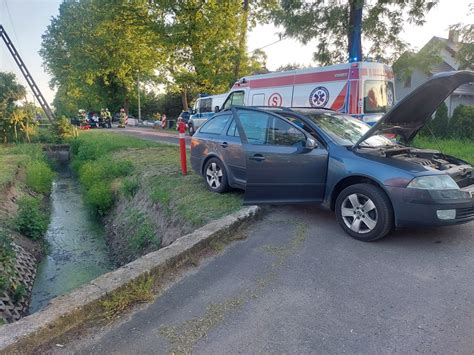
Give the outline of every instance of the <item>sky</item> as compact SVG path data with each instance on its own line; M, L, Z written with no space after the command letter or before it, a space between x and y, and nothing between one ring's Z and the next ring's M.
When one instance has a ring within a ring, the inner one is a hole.
M52 17L58 15L58 7L62 0L0 0L0 22L6 30L47 101L52 102L55 92L49 88L50 77L42 66L42 60L38 53L41 46L41 36L45 32ZM449 25L460 22L469 23L474 23L474 15L468 16L469 4L474 2L474 0L440 0L439 4L427 14L425 24L421 27L406 25L402 37L412 48L419 49L433 36L437 36L447 38ZM304 45L292 39L285 39L264 49L268 56L267 65L268 69L274 70L280 66L290 63L297 63L307 65L313 65L312 56L315 49L315 42ZM248 38L248 47L249 51L265 46L278 40L278 34L281 30L272 25L260 25L250 32ZM15 73L23 85L28 86L3 43L0 43L0 71L10 71Z

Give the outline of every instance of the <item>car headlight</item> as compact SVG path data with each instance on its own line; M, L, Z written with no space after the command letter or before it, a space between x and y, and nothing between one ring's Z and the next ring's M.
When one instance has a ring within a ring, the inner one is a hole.
M459 187L450 175L431 175L429 176L423 176L415 178L407 185L407 188L427 189L432 190L450 190L455 189L459 190Z

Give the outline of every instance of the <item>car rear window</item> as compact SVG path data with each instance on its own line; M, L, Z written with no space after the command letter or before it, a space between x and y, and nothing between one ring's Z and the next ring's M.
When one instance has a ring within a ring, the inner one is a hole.
M212 118L203 125L200 130L200 133L211 134L217 134L215 135L221 134L231 117L231 115L229 114L226 114L222 115L216 116Z

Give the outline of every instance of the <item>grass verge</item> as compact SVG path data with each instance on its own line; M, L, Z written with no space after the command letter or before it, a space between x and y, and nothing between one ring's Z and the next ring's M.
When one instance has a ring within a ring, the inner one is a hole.
M242 194L236 192L220 195L208 191L201 177L190 171L187 176L182 176L180 169L179 151L177 147L143 140L120 134L101 131L84 132L72 143L73 167L78 173L80 181L85 190L86 200L93 209L103 216L107 216L107 222L110 226L109 235L113 235L114 240L109 240L116 263L123 264L160 247L169 244L180 236L188 233L211 221L238 210L242 204Z

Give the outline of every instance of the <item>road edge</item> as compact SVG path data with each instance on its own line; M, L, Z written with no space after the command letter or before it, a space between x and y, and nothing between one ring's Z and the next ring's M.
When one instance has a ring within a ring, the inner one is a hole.
M163 279L195 255L209 246L210 242L227 235L242 224L256 218L262 209L257 206L249 206L212 222L178 239L169 246L150 253L113 271L106 273L68 294L54 298L44 309L13 323L0 326L0 353L27 353L59 336L77 328L82 324L95 318L100 310L100 302L118 291L142 278L152 276L155 283Z

